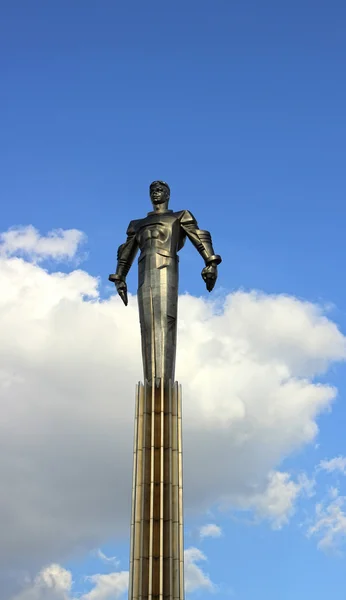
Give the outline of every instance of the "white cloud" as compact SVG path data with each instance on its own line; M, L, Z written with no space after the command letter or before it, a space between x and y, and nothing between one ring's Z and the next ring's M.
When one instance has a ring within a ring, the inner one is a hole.
M41 570L32 583L27 585L24 590L14 597L13 600L69 600L72 587L72 577L71 573L57 564L53 564Z
M40 573L35 581L40 585L51 589L58 588L64 591L70 591L72 586L72 574L58 565L54 564L47 568Z
M50 274L41 268L22 259L3 256L0 260L0 399L2 408L0 423L0 521L2 525L0 540L0 587L5 590L7 573L26 569L36 573L46 561L60 562L73 552L90 551L112 536L129 534L134 403L134 385L141 376L140 339L136 300L131 295L127 309L115 295L105 301L98 296L98 281L82 270ZM315 439L318 429L316 421L322 412L329 409L336 395L333 387L312 382L315 376L327 370L330 364L346 357L345 338L317 306L290 297L238 292L227 296L223 309L211 301L185 295L180 298L177 376L183 385L185 483L185 512L208 508L220 500L238 508L249 508L278 525L285 522L298 495L299 481L294 484L286 474L273 474L283 458Z
M79 600L112 600L122 595L128 589L128 580L129 576L128 572L114 572L116 573L94 575L88 578L91 582L95 584L94 588L89 592L81 596Z
M327 501L316 504L315 511L315 518L314 522L309 528L307 533L308 537L315 536L318 540L318 548L325 551L333 550L337 551L346 541L346 513L345 509L346 503L346 497L339 494L339 491L335 488L330 488L329 497Z
M0 254L4 256L23 255L37 261L43 260L48 258L57 260L70 259L74 257L81 243L85 240L85 236L81 231L74 229L67 230L57 229L50 232L45 236L41 236L37 229L32 226L16 227L0 234Z
M323 470L329 473L335 472L339 472L343 474L344 475L346 475L346 457L340 456L333 458L329 460L322 460L319 465L319 469Z
M216 538L221 537L222 533L222 530L218 525L214 524L205 524L207 525L203 525L200 529L200 537L202 538L211 537Z
M41 571L32 583L27 585L24 590L14 597L12 600L77 600L72 592L72 573L59 565L53 564L41 570ZM128 572L115 572L108 574L98 574L84 578L94 584L93 588L88 592L78 596L79 600L112 600L121 596L128 589Z
M295 504L297 499L301 494L305 494L310 497L314 492L314 482L308 479L306 475L302 474L296 482L292 480L290 474L286 472L273 471L268 474L267 484L264 490L256 493L255 487L253 495L248 499L240 496L238 499L239 506L253 510L259 519L267 519L271 522L274 529L281 529L289 520L295 510Z
M116 566L120 565L119 564L119 562L115 556L113 557L109 557L103 553L101 549L97 549L95 552L95 555L106 564L112 564Z
M192 547L185 550L184 555L185 583L185 589L187 593L196 591L200 589L204 589L210 591L214 591L215 587L210 578L201 568L198 563L202 561L206 561L205 555L197 548Z

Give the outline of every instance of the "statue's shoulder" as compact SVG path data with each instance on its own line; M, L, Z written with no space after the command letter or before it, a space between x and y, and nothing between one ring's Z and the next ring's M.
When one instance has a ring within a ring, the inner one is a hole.
M175 215L179 220L182 225L193 224L191 223L196 223L196 220L193 214L188 210L182 210L174 213Z
M130 222L127 229L127 235L135 234L138 229L140 224L144 219L135 219Z

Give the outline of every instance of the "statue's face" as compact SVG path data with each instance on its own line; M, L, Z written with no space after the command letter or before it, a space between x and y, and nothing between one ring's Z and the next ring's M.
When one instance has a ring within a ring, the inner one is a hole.
M165 185L160 182L156 182L150 186L150 195L152 203L154 206L159 205L164 203L168 203L169 199L169 191Z

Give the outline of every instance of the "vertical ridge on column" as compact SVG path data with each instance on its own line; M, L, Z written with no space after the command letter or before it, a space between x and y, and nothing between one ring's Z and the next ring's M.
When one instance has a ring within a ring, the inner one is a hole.
M176 381L175 386L175 391L177 399L177 409L178 441L178 489L179 499L178 503L179 509L179 554L180 558L179 567L179 579L180 583L179 598L184 598L184 541L183 518L183 473L182 450L182 398L181 387Z
M141 553L139 595L139 600L148 600L149 572L149 547L150 525L150 506L151 474L151 388L145 380L144 391L144 403L143 438L143 450L144 454L143 465L143 492L141 512L142 516L140 531L141 539L140 541Z
M166 586L165 593L165 598L170 598L172 593L173 587L173 518L172 495L173 491L172 450L173 445L172 414L173 407L172 400L172 386L170 381L169 384L166 400L166 428L167 432L166 441L166 464L165 462L166 468L165 474L166 478L166 484L165 488L166 492L166 505L165 509L166 521L166 566L165 580Z
M163 562L164 554L164 510L166 498L165 499L164 480L164 464L165 442L165 432L164 425L165 415L164 411L165 397L164 381L161 380L160 393L160 493L159 534L160 538L159 543L159 599L163 600L163 596L164 588L163 590L164 581L163 577L164 573L164 560Z
M180 575L180 558L181 554L180 543L179 519L180 515L179 504L179 446L178 423L178 403L177 384L175 383L173 387L172 402L172 500L172 522L173 544L173 581L172 596L173 600L180 600L181 596Z
M134 559L135 521L135 510L136 496L137 474L137 464L138 430L138 413L139 403L138 398L140 391L140 383L136 387L135 419L134 422L134 439L133 462L132 496L131 526L130 531L130 563L129 586L129 597L134 597L133 591L134 571Z
M151 441L150 452L150 503L149 526L149 571L148 594L148 600L152 600L153 580L153 546L154 538L153 540L154 528L154 483L155 461L155 385L153 385L151 389L151 413L150 417L151 425L150 437Z
M130 577L129 592L132 598L137 600L139 592L139 580L141 557L140 539L141 531L142 511L141 511L143 491L142 482L143 484L143 427L144 405L144 393L143 386L139 383L136 389L135 429L134 436L133 484L132 497L131 541L130 560Z

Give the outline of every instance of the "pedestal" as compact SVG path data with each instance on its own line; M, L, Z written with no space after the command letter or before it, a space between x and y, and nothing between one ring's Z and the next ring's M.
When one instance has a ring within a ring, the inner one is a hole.
M162 380L158 386L138 383L136 391L132 508L130 565L129 600L184 600L184 590L182 467L181 387L177 383L165 385Z

